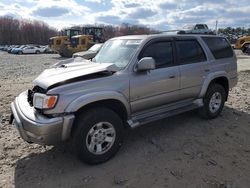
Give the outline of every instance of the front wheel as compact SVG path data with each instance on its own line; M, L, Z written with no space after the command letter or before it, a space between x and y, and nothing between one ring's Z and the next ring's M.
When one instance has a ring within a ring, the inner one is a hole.
M226 92L223 86L222 86L218 84L214 84L210 85L204 98L203 99L204 106L199 110L200 114L203 118L210 119L216 118L221 112L224 106L224 105L226 98Z
M75 149L80 160L89 164L96 164L101 163L106 161L115 155L119 149L122 143L123 123L121 119L116 113L109 109L105 108L95 108L90 110L83 112L79 114L76 120L75 129L73 135L73 145Z

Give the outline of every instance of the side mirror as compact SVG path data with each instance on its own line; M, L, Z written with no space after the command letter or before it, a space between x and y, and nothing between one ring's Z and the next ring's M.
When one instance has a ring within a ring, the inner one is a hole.
M155 60L151 57L145 57L143 58L138 62L136 70L139 71L147 71L155 69Z

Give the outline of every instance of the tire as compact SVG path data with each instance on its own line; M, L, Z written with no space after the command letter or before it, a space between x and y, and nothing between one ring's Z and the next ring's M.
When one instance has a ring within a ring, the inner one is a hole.
M245 44L242 48L242 52L245 53L246 53L246 52L248 48L248 45L250 44Z
M95 164L102 163L108 160L116 154L122 144L123 127L123 123L120 117L116 113L109 109L105 108L95 108L85 111L79 114L76 119L75 126L73 133L72 141L74 149L80 160L86 163L91 164ZM107 135L104 134L105 130ZM106 131L109 129L109 132ZM99 132L102 131L102 133Z
M208 119L213 119L217 117L221 112L224 106L224 105L226 98L226 92L223 86L219 84L213 84L211 85L210 85L204 98L203 99L204 106L203 107L199 109L199 113L203 118ZM215 101L212 101L213 100Z
M67 47L68 46L64 46L63 51L63 53L64 57L71 58L72 58L73 52L70 51Z
M37 49L36 54L40 54L40 51L38 50Z
M18 51L19 56L20 55L24 53L22 51Z

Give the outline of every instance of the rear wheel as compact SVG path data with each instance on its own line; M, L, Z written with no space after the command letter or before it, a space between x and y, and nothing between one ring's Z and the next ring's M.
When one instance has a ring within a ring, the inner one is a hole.
M22 51L18 51L19 56L20 55L24 53Z
M250 44L244 44L244 46L242 48L242 52L245 53L246 53L247 50Z
M66 45L62 46L60 49L60 53L59 53L62 57L66 57L71 58L73 54L74 53L70 50L68 48Z
M38 50L37 49L36 54L40 54L40 51Z
M75 129L73 135L73 144L74 148L77 153L78 157L84 162L91 164L96 164L101 163L106 161L115 155L119 149L122 143L122 139L123 125L122 121L118 115L110 109L104 108L95 108L79 114L76 120Z
M224 87L219 84L214 84L210 85L204 98L203 99L204 106L199 110L200 114L203 118L210 119L216 118L221 112L224 106L225 101L226 97L226 92L224 88Z

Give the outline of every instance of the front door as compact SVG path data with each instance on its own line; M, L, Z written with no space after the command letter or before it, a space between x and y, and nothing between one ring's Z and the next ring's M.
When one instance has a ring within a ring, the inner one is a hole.
M175 63L173 43L172 41L165 40L150 42L144 49L143 49L138 58L138 62L142 57L151 57L155 60L156 64L156 68L154 70L142 72L133 72L130 81L130 100L132 113L134 113L160 106L166 104L173 102L179 99L180 79L179 71L179 67Z

